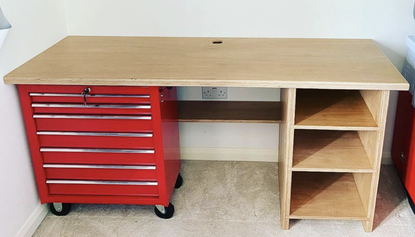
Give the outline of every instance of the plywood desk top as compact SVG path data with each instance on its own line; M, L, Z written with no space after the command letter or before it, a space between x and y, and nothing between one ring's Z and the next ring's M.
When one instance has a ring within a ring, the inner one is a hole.
M4 83L10 84L110 85L157 86L224 86L247 87L293 88L362 89L387 90L407 90L409 85L372 40L314 39L291 39L229 38L218 39L208 38L126 37L85 37L69 36L10 73L4 77ZM223 41L215 45L213 41Z

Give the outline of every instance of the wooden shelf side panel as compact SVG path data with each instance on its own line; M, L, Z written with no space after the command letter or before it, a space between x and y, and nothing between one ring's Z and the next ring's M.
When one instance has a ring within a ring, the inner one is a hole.
M180 122L217 122L250 123L277 123L281 122L281 109L280 102L263 102L241 101L178 101L178 114Z
M382 154L384 139L386 123L388 107L389 103L390 91L381 91L380 94L381 97L378 108L378 122L379 130L376 134L371 136L366 139L368 140L367 144L363 143L365 147L367 152L370 153L369 157L373 156L373 165L376 171L371 177L370 179L367 177L359 177L365 185L364 192L361 192L362 198L368 199L368 220L363 222L363 227L366 232L371 232L373 229L374 216L375 208L379 179L380 170ZM357 175L355 178L359 178ZM370 185L368 184L370 181Z
M379 132L373 131L358 131L358 136L359 136L365 151L370 162L372 168L376 170L375 166L375 162L377 158L377 145L379 134Z
M367 107L368 108L377 124L381 123L380 118L381 114L380 113L381 109L382 97L382 91L378 90L361 90L360 93Z
M290 219L333 219L356 220L367 220L367 213L362 202L352 174L348 173L325 173L303 172L293 172L292 183L291 205L290 210Z
M368 208L370 201L370 197L371 189L373 174L365 173L353 173L353 177L356 184L357 189L363 205L365 212L368 213Z
M280 203L280 216L281 228L286 230L289 229L289 218L291 186L291 172L288 167L291 167L293 150L294 135L294 131L292 127L294 122L295 106L295 97L296 89L281 89L281 94L282 122L280 125L279 150L278 163L279 181Z
M368 108L359 91L343 90L319 90L299 89L297 93L295 126L307 126L311 128L338 127L340 130L345 127L377 129L377 124Z
M295 130L293 164L292 171L309 171L332 172L374 172L373 168L358 135L356 131L332 131L310 130Z

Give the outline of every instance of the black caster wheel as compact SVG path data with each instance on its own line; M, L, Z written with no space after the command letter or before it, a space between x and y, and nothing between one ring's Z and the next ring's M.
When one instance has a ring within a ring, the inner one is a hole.
M174 208L173 204L169 203L168 207L165 207L161 205L156 205L154 209L155 212L157 216L164 219L168 219L172 217L174 213Z
M179 174L176 180L175 187L177 189L181 187L183 182L183 179L180 173Z
M69 213L71 208L71 204L69 203L50 203L49 206L51 212L55 215L60 216L64 216L68 214Z

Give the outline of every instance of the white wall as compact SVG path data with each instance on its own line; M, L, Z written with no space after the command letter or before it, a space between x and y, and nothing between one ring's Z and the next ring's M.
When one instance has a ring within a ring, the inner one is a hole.
M0 184L0 236L8 237L25 234L31 235L39 223L31 223L40 220L35 218L45 213L40 205L34 178L29 150L26 138L24 125L17 92L15 85L4 85L1 79L0 86ZM63 0L0 0L0 6L8 19L13 26L0 52L0 79L9 72L67 35L66 23Z
M407 51L405 44L406 35L415 34L415 24L412 16L413 0L349 0L345 1L335 0L237 0L177 0L173 1L159 0L150 1L144 0L65 0L68 23L68 31L70 35L160 36L255 37L290 37L319 38L371 38L375 40L383 51L400 71ZM243 124L227 127L225 132L223 125L207 124L192 125L183 123L180 131L182 147L239 147L277 149L277 126L267 130L267 134L260 134L263 129L262 125L256 125L257 132L247 133ZM396 93L392 93L384 152L390 154L391 142L396 104ZM201 99L201 88L180 88L180 99ZM257 100L274 100L278 90L270 90L263 92L256 89L247 93L258 94ZM244 99L245 93L237 89L230 89L229 95L236 99ZM262 144L248 142L253 139L261 139ZM198 138L203 137L203 144Z
M295 37L318 38L373 38L398 69L401 69L406 51L405 36L415 33L415 25L411 15L414 0L350 0L346 1L334 0L259 0L255 1L241 0L177 0L173 1L121 0L0 0L0 5L13 26L3 48L0 52L0 73L1 77L67 35L111 35L152 36L206 36L229 37ZM17 234L30 233L30 221L40 208L35 185L24 127L15 86L0 84L0 196L0 236L13 236ZM185 124L181 125L182 146L193 148L215 147L277 149L277 125L252 125L234 124L230 126L222 124ZM279 100L279 90L270 90L231 88L228 93L231 100L248 100L248 95L258 100ZM390 118L388 124L385 148L386 153L390 151L390 142L396 99L393 95L391 102ZM201 99L201 88L180 88L180 99ZM65 23L65 11L67 19Z

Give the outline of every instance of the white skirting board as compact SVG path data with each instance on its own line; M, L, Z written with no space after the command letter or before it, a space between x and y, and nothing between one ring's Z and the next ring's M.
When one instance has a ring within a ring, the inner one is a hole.
M32 236L41 223L48 213L49 210L47 204L43 204L43 205L39 203L39 205L31 215L15 236L16 237L28 237Z
M392 160L391 153L392 152L383 152L382 156L382 160L381 163L384 164L385 164L389 165L394 164Z
M201 160L224 161L247 161L270 162L278 162L278 149L266 149L244 148L197 148L181 147L181 160ZM383 152L382 157L382 164L393 164L390 152Z

